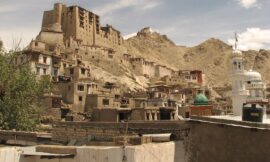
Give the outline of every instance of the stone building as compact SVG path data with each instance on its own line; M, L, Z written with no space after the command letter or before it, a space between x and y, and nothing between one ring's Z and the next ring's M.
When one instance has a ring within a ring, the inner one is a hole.
M64 118L69 111L69 107L66 105L62 104L62 96L61 95L47 94L46 94L43 96L42 103L44 110L44 116L47 116L42 119L46 122L52 122L48 120L55 120L59 121ZM46 120L48 121L45 121Z
M92 120L95 121L105 121L118 122L123 119L121 116L120 102L116 100L114 95L112 94L88 94L86 100L86 111L92 114Z
M183 84L187 83L191 83L199 85L204 85L205 83L205 74L200 70L182 70L178 71L174 71L172 75L170 76L164 76L162 79L166 84L171 85Z
M174 70L173 69L166 67L168 66L160 65L155 65L155 76L158 77L171 76Z
M176 100L172 99L171 93L173 92L173 87L165 85L161 83L157 83L159 84L153 85L148 88L149 98L147 101L146 112L145 111L146 120L176 120L178 117L178 108L179 108L181 104L180 104L179 100Z
M42 31L46 31L50 30L53 26L58 26L58 29L54 31L61 33L61 32L65 33L63 40L66 46L69 47L76 42L77 45L92 46L100 46L112 48L116 48L123 43L123 39L119 31L118 31L109 25L102 27L100 24L100 20L99 16L81 7L77 6L69 6L69 7L65 5L57 2L54 6L53 10L47 11L44 12L42 24Z
M98 85L90 80L84 79L73 82L73 81L70 82L58 83L58 86L60 90L60 92L63 97L63 101L68 104L71 104L72 106L72 110L75 112L81 113L85 112L85 108L86 100L88 94L93 94L97 92L98 92Z
M30 64L30 67L33 73L35 73L38 77L45 76L57 77L63 69L59 64L61 61L61 57L60 52L56 49L50 50L52 51L47 51L44 43L37 41L31 41L30 45L24 50L22 54L18 55L13 62L17 65L28 63Z
M150 78L154 77L156 72L155 71L155 66L154 62L148 61L141 57L136 57L134 58L130 58L130 60L134 73L138 75L142 75L146 77ZM126 54L125 57L125 59L128 59L129 58Z

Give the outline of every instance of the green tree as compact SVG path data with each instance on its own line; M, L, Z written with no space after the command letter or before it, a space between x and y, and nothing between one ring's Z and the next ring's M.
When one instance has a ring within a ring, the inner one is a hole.
M30 66L26 64L18 66L13 64L12 63L17 54L15 52L11 53L7 53L1 52L0 55L0 118L0 129L4 129L7 130L11 129L31 131L36 130L38 127L41 108L40 100L44 93L50 92L52 86L49 78L37 79L36 75L30 71Z
M3 43L0 39L0 53L2 51L3 47Z

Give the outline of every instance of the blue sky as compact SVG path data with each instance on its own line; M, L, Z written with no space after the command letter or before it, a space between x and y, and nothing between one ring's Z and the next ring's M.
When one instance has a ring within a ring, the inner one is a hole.
M12 47L14 41L17 42L22 39L21 45L24 46L39 33L42 19L43 11L52 9L55 2L61 2L70 5L79 5L100 15L102 24L112 24L116 29L120 30L123 36L134 33L144 27L149 26L160 33L165 34L177 44L181 45L194 46L209 38L214 37L222 40L228 43L233 43L234 31L239 33L240 46L243 50L250 49L270 48L270 0L82 0L78 1L62 0L58 1L50 0L0 0L0 37L8 48Z

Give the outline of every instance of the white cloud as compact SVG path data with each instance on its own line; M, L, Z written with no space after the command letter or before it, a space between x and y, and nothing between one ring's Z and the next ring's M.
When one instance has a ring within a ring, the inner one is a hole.
M94 8L94 11L100 15L102 16L108 14L109 14L115 11L130 7L134 7L140 9L146 10L147 9L152 9L158 6L159 6L160 2L152 0L116 0L116 1L109 3L105 5L99 6L101 7Z
M146 9L144 10L151 9L152 9L160 5L160 3L156 1L151 1L149 2L144 5L143 5L141 9Z
M243 7L249 9L247 8L258 7L258 6L257 2L258 4L257 0L237 0L240 6L241 5Z
M265 48L269 48L270 44L270 29L251 28L250 28L249 27L246 31L238 34L239 38L238 39L238 47L240 50L244 50L244 51L252 49L253 50L257 50ZM234 39L229 39L228 41L230 45L234 45L235 41Z

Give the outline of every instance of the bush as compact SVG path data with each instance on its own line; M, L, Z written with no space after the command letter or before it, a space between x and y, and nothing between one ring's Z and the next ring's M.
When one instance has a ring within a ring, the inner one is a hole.
M0 54L0 117L0 129L6 129L4 130L14 129L18 130L31 131L36 130L39 120L41 107L40 100L43 94L50 91L52 86L49 78L43 78L39 80L37 79L35 74L31 72L30 66L26 64L18 66L11 63L18 53L19 52L5 53L2 51Z

